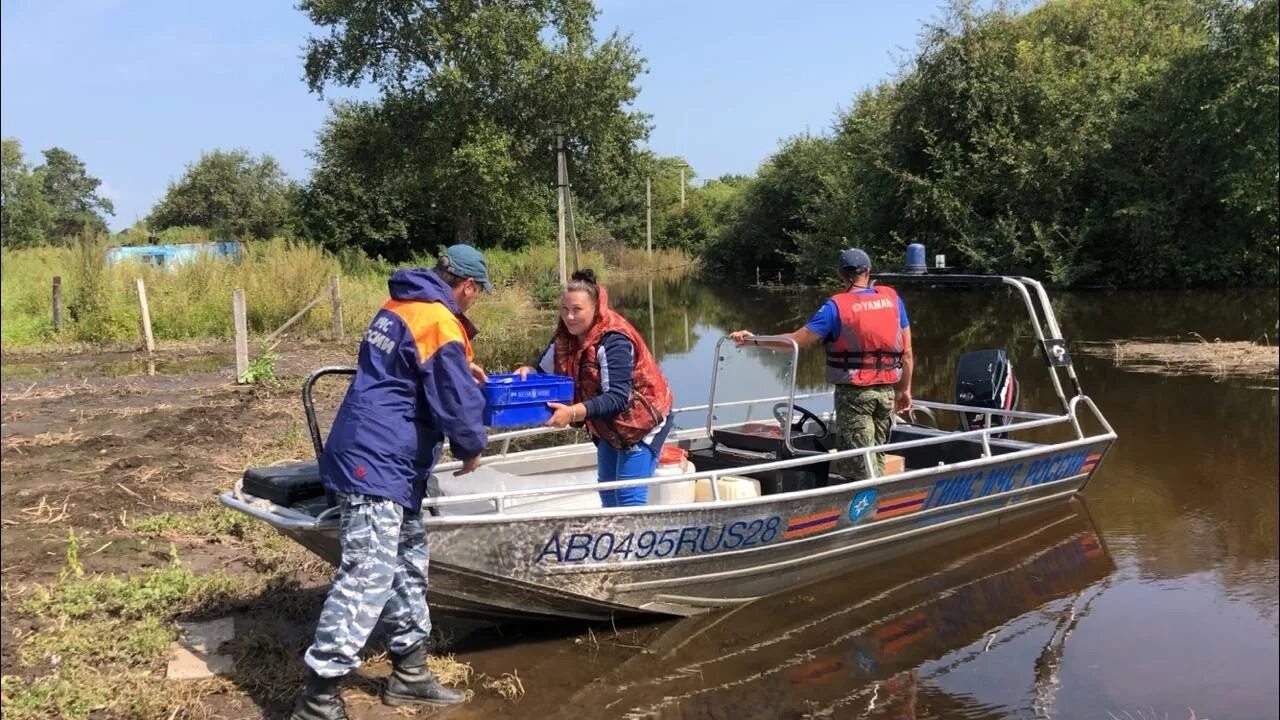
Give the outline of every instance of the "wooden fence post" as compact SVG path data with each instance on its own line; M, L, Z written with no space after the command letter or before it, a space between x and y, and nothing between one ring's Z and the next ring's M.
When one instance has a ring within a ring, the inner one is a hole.
M153 335L149 310L144 281L142 278L136 278L136 284L140 308L140 316L141 326L145 348L148 354L153 353L155 349L155 344Z
M333 326L334 339L341 341L344 337L344 332L341 302L339 279L339 275L332 275L330 285L330 294L332 306Z
M236 374L237 380L247 372L249 367L246 306L244 289L236 288L233 292L233 314L235 335Z
M62 328L62 303L61 280L61 276L54 276L52 280L52 315L53 329L55 333L60 332Z

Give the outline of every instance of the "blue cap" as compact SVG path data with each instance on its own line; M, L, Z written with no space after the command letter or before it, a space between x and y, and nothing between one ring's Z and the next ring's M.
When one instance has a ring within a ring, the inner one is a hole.
M871 267L871 260L868 254L860 249L855 248L842 251L840 257L840 268L867 268Z
M475 280L487 292L491 292L493 287L488 274L486 261L482 253L470 245L462 244L457 244L447 248L444 252L443 258L447 263L447 270L454 275Z

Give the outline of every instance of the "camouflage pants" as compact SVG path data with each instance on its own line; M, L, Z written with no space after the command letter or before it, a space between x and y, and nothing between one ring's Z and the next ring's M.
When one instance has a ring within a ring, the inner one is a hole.
M335 677L347 674L359 665L359 654L381 618L387 627L389 650L402 654L427 638L431 630L426 595L429 553L421 514L409 511L392 501L377 497L354 494L340 496L341 516L339 535L342 557L321 613L314 640L305 656L306 664L322 677Z
M864 387L845 385L835 385L836 436L839 449L843 450L883 444L888 441L892 422L895 393L892 385L880 385ZM833 470L853 481L867 479L868 475L865 461L860 457L834 462ZM885 462L884 453L874 453L872 459L878 476L883 473Z

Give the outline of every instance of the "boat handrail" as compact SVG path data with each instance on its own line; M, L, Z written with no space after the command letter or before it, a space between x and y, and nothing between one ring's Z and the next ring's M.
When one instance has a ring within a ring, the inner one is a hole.
M1079 379L1071 362L1061 330L1047 293L1042 283L1032 278L1017 276L993 275L886 273L874 273L872 279L889 281L898 284L982 287L1004 285L1014 289L1021 297L1028 312L1035 335L1042 351L1052 385L1064 412L1069 404L1069 399L1063 389L1057 369L1065 368L1076 397L1084 394Z
M943 410L968 413L979 413L992 416L1029 419L1064 418L1066 414L1039 413L1027 411L1008 410L962 405L915 399L912 404L918 406L936 410Z
M976 461L985 461L991 458L989 439L992 433L1005 433L1071 422L1077 431L1077 440L1030 448L1005 454L1010 458L1043 451L1046 447L1071 446L1088 442L1115 439L1114 430L1102 419L1107 433L1085 438L1072 414L1080 400L1087 403L1096 416L1100 417L1095 405L1083 395L1069 403L1069 414L1011 424L943 434L938 436L773 461L735 468L701 471L681 475L611 481L608 489L620 489L658 485L702 479L710 481L713 502L720 500L716 480L727 475L738 475L745 472L756 473L793 468L816 463L865 457L871 471L869 481L884 481L885 477L876 477L874 465L869 459L872 453L889 452L946 443L956 440L977 439L983 442L983 455ZM591 482L547 488L516 489L425 499L424 506L441 507L482 502L493 503L497 514L506 514L505 501L509 498L566 495L600 490L599 482ZM956 463L944 468L950 469L965 463ZM901 475L894 475L895 480L901 479Z
M713 502L720 502L717 479L729 475L772 471L861 456L869 458L871 454L939 444L958 439L986 438L983 455L972 460L917 469L889 476L876 476L873 465L869 479L848 484L850 489L859 489L971 467L978 467L991 460L989 440L990 434L1014 432L1070 422L1076 431L1077 439L1046 445L1038 445L1000 455L1004 462L1041 453L1048 449L1065 449L1113 441L1116 437L1114 429L1089 396L1079 395L1068 401L1068 415L1053 416L1012 424L944 434L934 437L768 462L744 467L703 471L676 476L667 476L610 482L610 489L659 485L707 478L711 487ZM496 516L510 517L506 500L523 497L554 496L599 491L598 481L558 487L511 490L424 499L423 507L443 507L484 502L493 504L495 512L474 516L479 519L491 519ZM249 501L241 497L238 486L236 491L225 492L221 498L224 503L275 526L292 530L313 529L336 518L336 508L329 508L315 517L262 500ZM1076 416L1077 407L1082 404L1086 406L1104 429L1104 433L1085 437ZM798 492L805 495L819 493L830 488L817 488ZM535 515L531 513L515 513L521 517ZM703 428L694 428L687 432L699 432Z
M1023 411L1009 411L973 406L956 405L916 399L913 403L913 407L972 413L984 413L995 416L1029 419L1067 418L1065 414L1034 413ZM561 428L539 427L488 436L491 443L503 439L502 449L497 452L485 456L486 461L503 460L510 458L510 440L519 438L567 431ZM560 454L575 448L586 447L590 443L579 443L571 445L563 445L520 451L522 457L532 458L536 456ZM674 429L668 437L668 442L697 437L707 437L705 427ZM739 428L745 421L735 421L711 426L713 430ZM460 467L460 462L452 460L437 466L437 470L446 470ZM764 402L776 402L786 398L767 398L733 404L742 404ZM825 393L813 393L797 396L799 400L813 397L830 396L829 391ZM1011 425L991 426L997 432L1008 432ZM706 410L706 406L695 406L684 410ZM830 417L831 412L819 413L825 418Z

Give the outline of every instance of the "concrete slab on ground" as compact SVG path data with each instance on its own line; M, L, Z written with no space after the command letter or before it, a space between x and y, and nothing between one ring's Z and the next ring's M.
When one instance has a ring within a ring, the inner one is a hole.
M218 652L223 646L234 638L234 618L223 618L211 621L196 623L180 623L182 637L171 645L169 662L166 675L167 679L180 680L198 679L230 674L234 664L232 656Z

